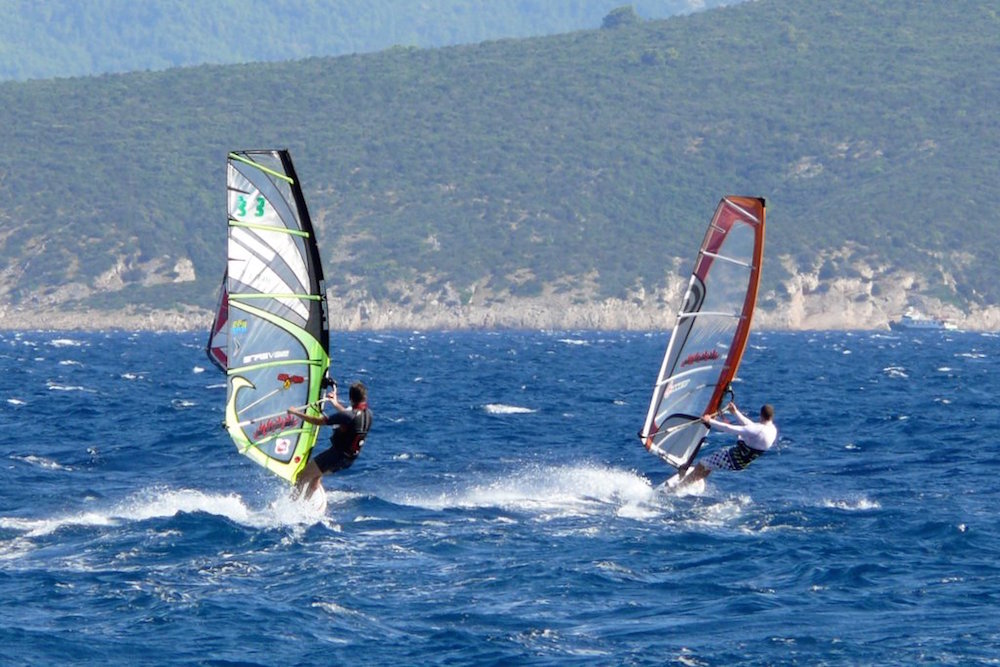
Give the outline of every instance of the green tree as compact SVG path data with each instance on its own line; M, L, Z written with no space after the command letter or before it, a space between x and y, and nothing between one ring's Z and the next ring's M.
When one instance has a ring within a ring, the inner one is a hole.
M627 5L615 9L608 13L604 18L602 22L602 28L607 29L612 29L624 26L637 25L642 21L631 5Z

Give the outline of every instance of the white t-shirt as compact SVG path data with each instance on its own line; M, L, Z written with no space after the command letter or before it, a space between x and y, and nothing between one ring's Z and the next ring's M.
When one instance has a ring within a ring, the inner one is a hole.
M710 420L711 426L725 432L736 434L741 439L752 449L760 451L766 451L773 445L777 438L777 428L772 421L761 423L753 422L737 410L733 413L742 424L736 425L714 419Z

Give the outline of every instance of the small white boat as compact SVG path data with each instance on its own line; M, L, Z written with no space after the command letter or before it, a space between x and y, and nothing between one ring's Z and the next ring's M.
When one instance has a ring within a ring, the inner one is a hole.
M928 317L922 315L918 313L906 313L898 320L890 321L889 325L891 330L896 331L909 331L918 330L922 331L943 330L956 330L957 326L954 324L941 319Z

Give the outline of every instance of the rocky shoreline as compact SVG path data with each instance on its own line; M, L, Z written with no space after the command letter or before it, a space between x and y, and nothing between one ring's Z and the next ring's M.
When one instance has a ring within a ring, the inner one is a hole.
M507 292L492 292L487 280L460 290L449 284L431 290L409 282L390 286L391 299L375 300L349 290L347 297L329 291L327 304L332 329L343 331L440 330L618 330L657 331L672 327L675 312L687 286L687 277L675 273L662 285L652 289L637 287L623 298L598 298L595 276L584 276L545 287L538 296L516 297ZM759 293L753 328L762 330L888 330L890 322L913 310L971 331L1000 331L1000 309L998 305L960 307L929 295L942 291L926 277L909 271L874 267L858 260L852 264L854 277L821 277L820 269L803 270L781 257L790 275L777 290ZM174 309L146 310L134 305L120 310L72 310L58 294L35 298L31 308L0 303L0 330L49 330L208 331L214 312L204 307L182 306Z
M351 302L335 298L330 299L329 311L332 328L340 331L445 330L609 330L656 331L671 327L678 298L670 300L660 296L651 298L611 299L582 303L556 298L513 299L491 304L458 304L433 301L416 307L370 300ZM31 311L8 307L0 309L0 330L109 331L208 331L213 313L208 309L191 307L175 310L140 311L131 308L119 311L84 310ZM753 328L760 330L888 330L890 321L899 317L904 309L874 299L834 298L827 292L822 298L803 295L772 307L757 307ZM925 315L944 319L963 330L982 331L1000 331L1000 307L994 306L963 313L953 306L924 302L921 312Z

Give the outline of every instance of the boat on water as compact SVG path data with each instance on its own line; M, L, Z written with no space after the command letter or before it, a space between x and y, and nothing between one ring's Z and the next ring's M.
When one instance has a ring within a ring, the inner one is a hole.
M889 326L892 331L913 331L956 330L957 326L954 324L941 319L924 316L918 313L906 313L898 320L890 321Z

